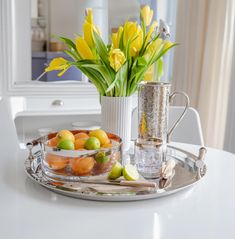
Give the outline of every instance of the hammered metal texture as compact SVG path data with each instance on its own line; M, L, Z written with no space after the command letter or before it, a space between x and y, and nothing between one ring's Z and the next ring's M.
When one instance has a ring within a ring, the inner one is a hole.
M149 140L152 138L157 138L162 140L165 145L167 137L168 121L169 101L171 85L169 83L155 82L144 82L140 84L138 92L138 106L139 110L138 112L139 138L142 139Z

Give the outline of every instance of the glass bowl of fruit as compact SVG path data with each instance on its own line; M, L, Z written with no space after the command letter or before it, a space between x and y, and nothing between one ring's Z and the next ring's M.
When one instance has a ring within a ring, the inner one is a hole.
M110 171L115 161L119 161L121 157L122 142L121 138L116 135L106 132L100 128L95 130L62 130L55 133L51 133L47 136L48 140L44 142L45 151L42 162L42 169L44 174L49 177L57 180L72 181L78 181L83 177L94 176L104 174Z

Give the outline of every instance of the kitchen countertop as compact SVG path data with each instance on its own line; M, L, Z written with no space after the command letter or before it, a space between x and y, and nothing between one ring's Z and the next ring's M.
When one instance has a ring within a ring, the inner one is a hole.
M24 172L24 161L27 156L27 151L12 147L9 143L4 145L1 140L0 153L0 187L1 191L0 202L0 226L1 238L6 239L40 239L44 238L69 239L81 238L124 239L129 238L142 239L164 239L181 238L194 239L198 238L209 239L234 238L235 232L234 221L235 209L234 205L235 199L235 191L234 186L235 176L233 168L235 167L235 155L217 149L209 149L206 158L208 169L207 175L195 186L171 196L144 201L128 202L104 202L88 201L71 198L56 194L42 187L29 179ZM197 152L199 146L189 145L179 145L193 152Z

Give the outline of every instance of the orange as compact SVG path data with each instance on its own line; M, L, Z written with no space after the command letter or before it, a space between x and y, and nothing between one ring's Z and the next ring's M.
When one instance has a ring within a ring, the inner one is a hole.
M96 129L98 130L94 130L89 133L90 138L91 137L94 137L98 138L102 146L103 145L109 143L110 140L109 139L105 131L100 129Z
M88 134L81 132L74 135L75 136L75 140L80 138L81 139L85 139L89 138Z
M67 130L62 130L58 132L56 136L56 137L58 141L58 142L62 140L70 140L74 142L75 140L75 138L73 134L71 134L73 133Z
M46 160L50 168L52 168L54 170L58 170L63 169L67 166L68 162L67 158L60 156L52 154L47 154L46 156Z
M58 142L56 137L53 138L48 141L48 146L51 147L56 147Z
M75 145L75 150L82 149L84 149L85 144L86 140L85 138L78 138L75 140L74 147Z
M80 175L85 175L89 174L92 170L94 166L95 162L93 158L94 157L84 157L82 158L73 158L71 163L72 170L75 174Z

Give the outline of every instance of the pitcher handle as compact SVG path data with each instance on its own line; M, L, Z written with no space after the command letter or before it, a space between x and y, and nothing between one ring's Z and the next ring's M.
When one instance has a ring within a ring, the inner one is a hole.
M175 97L175 96L180 95L184 96L185 100L185 107L181 115L180 116L176 121L172 127L167 134L167 143L169 143L170 139L171 136L174 130L178 125L181 120L182 120L185 115L187 110L189 107L190 101L188 95L184 92L174 92L170 95L169 100L169 102L172 103Z

